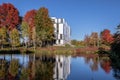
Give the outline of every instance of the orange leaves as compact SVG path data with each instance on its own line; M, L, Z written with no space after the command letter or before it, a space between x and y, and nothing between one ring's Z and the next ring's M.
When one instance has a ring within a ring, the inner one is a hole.
M101 32L101 38L103 43L106 44L111 44L112 43L114 39L112 35L111 33L110 35L110 30L106 29L105 30Z
M32 11L28 11L24 17L24 21L28 23L29 27L31 28L35 27L35 24L34 19L37 12L36 10L30 10Z

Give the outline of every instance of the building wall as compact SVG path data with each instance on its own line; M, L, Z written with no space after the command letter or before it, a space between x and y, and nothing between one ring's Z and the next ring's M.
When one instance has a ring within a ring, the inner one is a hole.
M58 19L54 17L51 18L54 24L55 32L54 30L56 40L55 43L56 45L60 45L69 44L70 42L70 27L65 20L66 19L60 18Z

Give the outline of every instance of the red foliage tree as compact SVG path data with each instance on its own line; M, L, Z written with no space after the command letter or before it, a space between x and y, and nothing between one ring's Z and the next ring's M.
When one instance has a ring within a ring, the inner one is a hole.
M24 17L24 21L28 23L29 27L32 29L34 26L35 28L35 23L34 19L37 12L36 10L31 10L27 12Z
M35 16L37 12L36 10L31 10L27 12L24 17L23 21L27 23L29 26L29 36L30 42L35 39Z
M4 27L3 26L7 27L8 30L10 30L16 27L19 23L19 12L18 11L12 4L8 3L2 3L4 4L0 5L0 27Z
M112 35L111 33L110 35L110 30L106 29L105 30L101 32L101 39L103 44L111 44L112 43L114 39Z

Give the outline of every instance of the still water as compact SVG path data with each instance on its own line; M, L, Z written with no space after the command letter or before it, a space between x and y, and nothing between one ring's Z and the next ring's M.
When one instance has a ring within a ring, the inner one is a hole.
M0 55L0 80L119 80L120 78L120 73L119 69L116 73L116 69L113 69L111 65L112 63L109 57L89 56L74 56L76 57L68 56L58 55L52 56L48 56L44 55L38 56L34 54L30 55L24 55L16 54L8 55L10 54L6 54L4 55Z

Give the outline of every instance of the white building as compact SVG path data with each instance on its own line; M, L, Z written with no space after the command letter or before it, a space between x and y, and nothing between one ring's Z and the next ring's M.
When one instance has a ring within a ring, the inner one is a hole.
M58 55L60 56L57 55L55 61L56 59L55 64L54 71L54 75L53 76L54 80L66 80L68 76L70 73L70 62L71 64L70 58L72 57L69 56L65 57L67 56L62 56Z
M56 46L57 45L61 45L70 44L70 27L65 20L66 19L61 18L58 18L58 19L54 17L51 17L52 21L53 21L55 30L54 31L56 40L55 41Z

